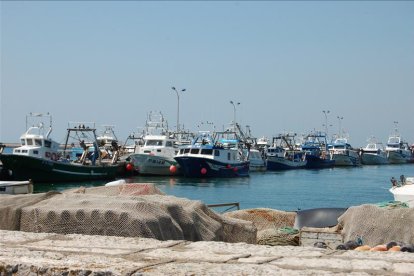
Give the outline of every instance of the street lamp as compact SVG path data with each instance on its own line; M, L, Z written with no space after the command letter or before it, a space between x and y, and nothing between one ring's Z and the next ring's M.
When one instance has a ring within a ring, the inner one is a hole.
M325 119L325 129L326 137L328 137L328 121L327 114L331 113L330 112L329 110L323 110L322 112L324 113Z
M342 133L341 122L343 119L343 117L337 116L337 118L339 122L339 137L342 138Z
M233 105L234 113L234 119L233 121L234 127L235 129L236 123L236 105L233 101L229 101L231 102L229 103ZM237 102L237 105L240 105L240 102Z
M179 92L183 92L187 90L185 89L181 89L180 91L175 88L176 87L171 87L171 89L175 91L177 96L177 132L179 132L179 109L180 105L179 100Z

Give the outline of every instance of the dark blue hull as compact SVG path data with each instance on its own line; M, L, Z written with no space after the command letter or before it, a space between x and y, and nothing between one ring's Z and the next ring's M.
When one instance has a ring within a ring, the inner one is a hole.
M309 169L315 169L330 168L334 167L335 163L335 160L325 159L323 159L319 157L311 155L306 155L307 165L306 163L306 168Z
M179 157L174 157L180 166L183 174L187 177L207 178L214 177L245 177L249 176L249 162L241 162L230 164L224 163L209 159L204 158L194 157L181 156Z

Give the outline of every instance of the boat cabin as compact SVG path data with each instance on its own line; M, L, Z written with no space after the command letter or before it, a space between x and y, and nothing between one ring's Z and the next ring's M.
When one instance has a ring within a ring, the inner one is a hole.
M30 156L38 158L48 159L53 160L57 160L59 157L58 149L59 151L59 144L56 142L40 134L35 134L31 132L40 129L37 127L30 127L20 138L21 146L17 147L18 148L13 149L13 154L20 155Z

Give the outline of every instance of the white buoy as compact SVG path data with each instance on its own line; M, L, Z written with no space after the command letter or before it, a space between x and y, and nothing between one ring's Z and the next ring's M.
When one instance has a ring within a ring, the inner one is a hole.
M118 180L106 183L105 186L117 186L121 185L126 184L126 181L123 179L119 180Z

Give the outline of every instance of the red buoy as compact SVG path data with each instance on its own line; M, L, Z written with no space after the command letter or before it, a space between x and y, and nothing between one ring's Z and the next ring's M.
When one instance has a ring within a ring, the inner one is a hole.
M128 171L132 171L134 167L133 164L129 163L126 165L126 170Z
M200 172L201 172L202 175L205 175L207 173L207 169L206 168L202 168Z
M177 168L176 167L175 165L171 165L169 169L171 173L174 173L172 174L176 173Z
M235 166L233 169L234 172L237 172L238 170L237 166L236 168Z

